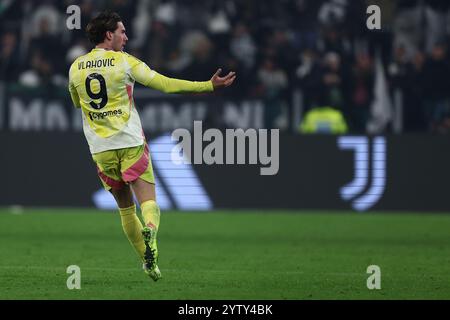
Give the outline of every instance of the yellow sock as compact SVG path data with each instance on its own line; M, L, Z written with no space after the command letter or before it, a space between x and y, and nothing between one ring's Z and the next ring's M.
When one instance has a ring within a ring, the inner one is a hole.
M141 231L143 227L141 222L136 214L136 206L134 205L128 208L119 208L122 225L124 231L127 237L141 259L143 259L145 251L145 245Z
M160 211L159 207L155 201L153 200L149 200L142 203L141 206L142 215L144 220L145 225L157 230L158 230L160 222Z

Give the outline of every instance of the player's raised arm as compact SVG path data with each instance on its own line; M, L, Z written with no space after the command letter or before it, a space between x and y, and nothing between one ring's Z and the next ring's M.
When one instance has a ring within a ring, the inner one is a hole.
M145 85L156 90L161 91L167 93L193 93L210 92L214 91L214 87L212 81L191 81L172 78L160 74L153 70L152 72L154 73L152 79Z
M150 82L146 85L152 88L167 93L178 93L201 92L209 92L219 88L226 87L232 84L236 77L235 72L229 72L225 77L220 77L221 69L219 68L209 81L190 81L178 79L170 78L162 75L153 70L154 76Z
M224 77L220 77L221 68L220 70L219 68L209 81L191 81L167 77L151 69L143 62L127 54L126 58L130 67L130 75L136 81L150 88L167 93L192 93L211 92L218 88L226 87L232 84L236 77L235 72L231 72Z

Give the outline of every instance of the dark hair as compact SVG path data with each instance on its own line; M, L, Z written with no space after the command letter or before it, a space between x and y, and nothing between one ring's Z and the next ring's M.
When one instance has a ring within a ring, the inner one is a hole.
M117 28L117 23L123 20L121 18L116 12L103 11L91 20L88 24L86 28L86 33L88 38L92 43L96 45L103 42L106 36L106 31L114 32Z

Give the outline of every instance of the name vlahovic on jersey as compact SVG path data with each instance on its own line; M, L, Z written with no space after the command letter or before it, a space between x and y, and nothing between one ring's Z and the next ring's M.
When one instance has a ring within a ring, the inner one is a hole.
M78 70L81 70L91 68L96 68L111 67L116 65L114 64L115 58L107 58L105 59L92 60L82 61L78 62Z

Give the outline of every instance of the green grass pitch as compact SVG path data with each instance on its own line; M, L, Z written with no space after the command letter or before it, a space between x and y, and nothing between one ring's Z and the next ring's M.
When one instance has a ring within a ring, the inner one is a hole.
M206 213L196 212L184 213L166 212L162 214L159 236L160 264L163 279L155 283L144 274L136 254L123 233L118 213L79 209L26 209L19 213L5 208L0 210L0 299L269 299L450 299L450 215L375 213L352 213L253 211L219 211ZM81 290L68 290L65 284L69 275L66 271L69 265L78 265L81 269ZM381 269L381 290L369 290L366 285L369 276L366 272L369 265L378 265Z

